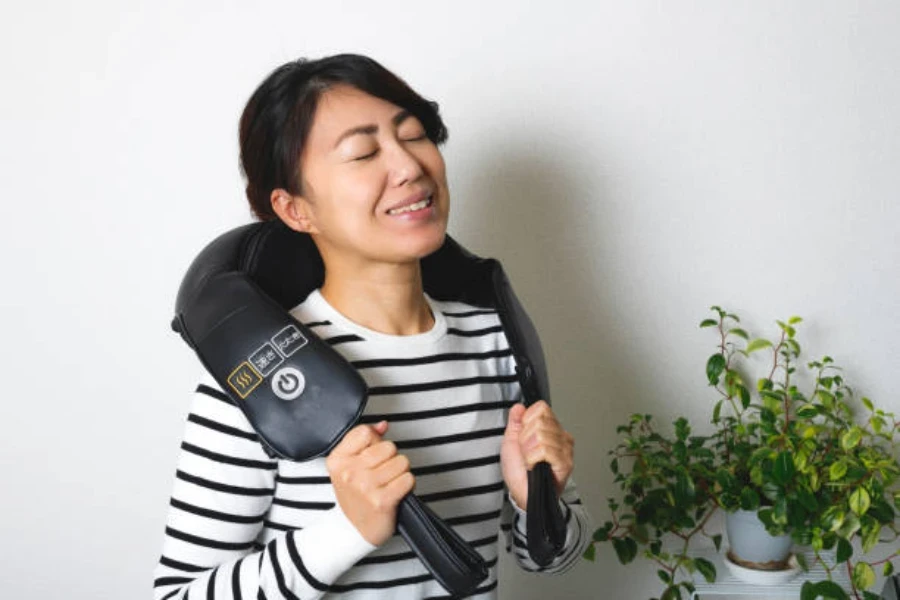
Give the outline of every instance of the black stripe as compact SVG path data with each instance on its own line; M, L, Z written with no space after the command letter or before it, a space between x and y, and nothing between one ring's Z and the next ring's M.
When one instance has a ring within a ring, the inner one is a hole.
M195 579L191 577L175 576L168 576L166 577L161 577L154 580L153 587L155 588L169 585L189 583Z
M275 489L269 488L249 488L245 487L228 485L206 479L177 470L176 477L181 480L215 490L234 494L250 496L271 496Z
M176 588L164 596L161 600L167 600L172 597L180 591L184 591L184 588Z
M233 566L231 581L233 600L242 600L242 595L240 583L240 570L242 566L244 558L240 558Z
M494 579L491 583L487 584L484 586L476 588L473 592L472 595L480 594L494 590L498 584L498 580ZM443 595L441 596L430 596L423 599L424 600L454 600L455 597L450 595Z
M197 392L229 404L235 407L234 403L228 395L216 389L204 384L199 384L195 391Z
M429 573L424 575L414 576L381 581L364 581L340 585L336 584L330 586L330 590L334 592L345 592L360 589L382 589L424 582L434 578ZM496 565L497 559L496 558L486 562L487 567L490 568Z
M502 326L498 325L485 328L473 330L463 330L448 327L447 334L454 335L465 337L477 337L495 333L502 332Z
M253 547L253 542L225 542L197 536L180 531L170 527L166 527L165 533L171 537L197 545L211 548L227 550L247 550Z
M442 315L449 317L455 317L459 318L480 315L498 314L496 310L484 309L486 310L475 310L463 312L446 312L442 311Z
M501 510L492 511L486 512L443 519L448 525L462 525L499 518Z
M496 483L484 485L427 494L418 494L419 499L427 503L441 501L456 498L495 492L504 489L505 484L502 480Z
M302 324L308 328L312 328L314 327L332 325L331 321L327 320L322 320L324 321L319 321L307 323Z
M430 438L396 441L394 443L398 449L404 449L435 446L437 445L455 443L497 436L502 436L505 431L504 427L489 429L435 437Z
M260 440L255 433L246 431L217 422L194 414L189 414L188 421L210 429L215 430L230 435L257 442Z
M286 536L286 540L290 558L301 575L311 587L319 591L329 591L329 586L319 581L308 572L296 547L296 542L294 534L290 533Z
M365 341L362 337L354 334L348 334L344 335L335 336L330 338L324 339L324 343L325 342L332 346L348 342Z
M262 521L264 514L253 516L236 515L217 511L194 505L177 499L173 496L170 501L170 505L178 509L211 519L228 522L244 524L257 524Z
M285 580L283 571L282 570L277 557L277 549L276 540L272 540L268 545L271 563L275 574L277 584L282 595L289 600L300 600L288 587Z
M279 523L268 519L264 520L264 526L270 529L274 529L282 531L286 531L299 530L303 528L297 527Z
M503 409L504 410L509 408L515 404L516 400L505 400L494 402L481 402L444 408L410 412L383 414L375 414L363 415L360 419L360 423L376 423L382 420L387 420L392 422L418 420L423 420L471 412Z
M366 557L358 561L355 565L384 564L382 563L398 562L416 558L415 552L404 552L402 553ZM473 548L490 545L494 543L498 540L498 533L494 535L468 542Z
M284 506L291 508L306 510L327 510L333 508L336 504L333 502L319 502L295 501L278 498L274 498L272 504Z
M553 572L561 572L569 569L574 562L574 560L579 553L578 551L581 544L581 540L583 535L583 530L580 522L576 517L575 521L578 528L578 533L572 546L568 552L560 559L558 559L558 564L554 567ZM570 522L572 514L570 512L567 524Z
M385 386L373 387L369 389L369 396L400 394L405 393L414 393L461 387L472 385L500 383L511 383L518 380L518 376L514 373L509 375L483 376L409 384L392 386Z
M208 570L209 568L182 562L175 560L163 555L160 559L160 564L167 567L187 572L199 572Z
M217 570L213 570L210 576L207 587L207 600L215 600L215 583L217 574Z
M262 461L235 457L219 453L191 444L187 442L183 442L181 446L182 450L208 459L216 462L249 468L272 470L277 469L277 463L273 461Z
M267 598L262 588L259 588L257 594L257 600L267 600Z
M285 477L277 474L275 480L277 484L288 484L311 485L331 484L331 479L327 476L317 476L295 477Z
M512 356L512 350L508 348L503 350L498 350L479 353L448 353L411 358L396 358L350 361L351 365L358 369L363 369L377 367L412 366L442 362L465 360L479 360Z
M411 471L414 476L419 476L445 472L459 469L483 466L498 463L500 458L499 454L485 457L432 465L421 467L412 468Z

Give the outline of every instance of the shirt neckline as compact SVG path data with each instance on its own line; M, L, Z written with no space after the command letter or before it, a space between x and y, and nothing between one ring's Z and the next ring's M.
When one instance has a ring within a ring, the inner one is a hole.
M432 312L435 321L433 327L428 331L417 334L405 335L395 335L376 331L359 324L346 317L335 308L322 295L319 289L315 289L308 297L306 301L310 308L317 313L327 315L328 320L334 325L359 336L367 341L397 345L413 345L430 344L442 338L447 332L447 322L445 316L432 298L426 294L423 294Z

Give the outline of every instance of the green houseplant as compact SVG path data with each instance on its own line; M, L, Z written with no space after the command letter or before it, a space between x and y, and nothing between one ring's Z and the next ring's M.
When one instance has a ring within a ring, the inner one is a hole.
M722 533L706 530L711 516L717 509L755 511L761 523L771 535L789 534L795 543L809 547L828 573L829 580L803 583L802 600L849 597L829 578L834 569L846 568L852 582L851 594L857 598L878 598L868 590L874 583L876 566L891 574L900 550L874 560L864 560L879 542L897 540L897 511L900 507L900 464L897 460L900 424L893 415L876 408L868 398L855 399L834 361L829 356L803 364L800 360L802 350L796 336L797 317L777 322L780 331L774 339L753 338L740 326L739 317L713 306L714 317L700 324L716 332L716 352L706 361L706 377L716 396L710 412L711 431L706 435L693 435L691 424L682 416L675 421L673 436L656 428L651 415L636 415L616 430L623 438L612 452L611 469L622 496L609 500L611 518L593 534L596 543L611 542L621 563L630 563L639 553L656 563L663 586L662 600L671 600L693 590L692 573L699 572L710 582L717 576L713 564L689 552L698 535L709 537L718 550L722 545ZM753 385L749 383L762 363L764 370ZM853 540L859 540L862 556L855 556ZM592 544L585 557L591 559L596 551Z

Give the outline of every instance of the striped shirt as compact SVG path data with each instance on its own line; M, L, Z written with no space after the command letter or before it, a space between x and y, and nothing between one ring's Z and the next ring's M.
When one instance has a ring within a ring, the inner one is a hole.
M269 458L243 414L210 378L195 393L185 429L169 509L162 554L155 570L154 593L155 600L210 599L415 598L450 598L397 534L378 548L365 541L337 504L323 458L300 462ZM436 321L429 332L407 336L386 335L357 325L335 311L316 290L291 313L336 349L361 373L369 389L369 399L362 418L363 423L390 422L386 436L409 458L418 496L482 554L489 567L489 575L472 598L496 598L498 554L502 546L525 570L561 573L576 562L590 538L590 520L571 481L560 500L569 527L564 552L550 565L541 569L529 559L525 545L525 513L510 500L501 473L499 452L509 406L522 399L512 356L496 312L456 302L428 300Z

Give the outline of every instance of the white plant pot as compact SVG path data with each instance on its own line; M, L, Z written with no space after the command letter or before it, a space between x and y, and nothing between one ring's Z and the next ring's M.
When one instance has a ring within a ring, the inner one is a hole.
M785 563L790 555L793 544L790 535L772 536L766 530L755 511L739 510L733 513L726 513L726 531L732 555L740 561L762 565L769 563Z

